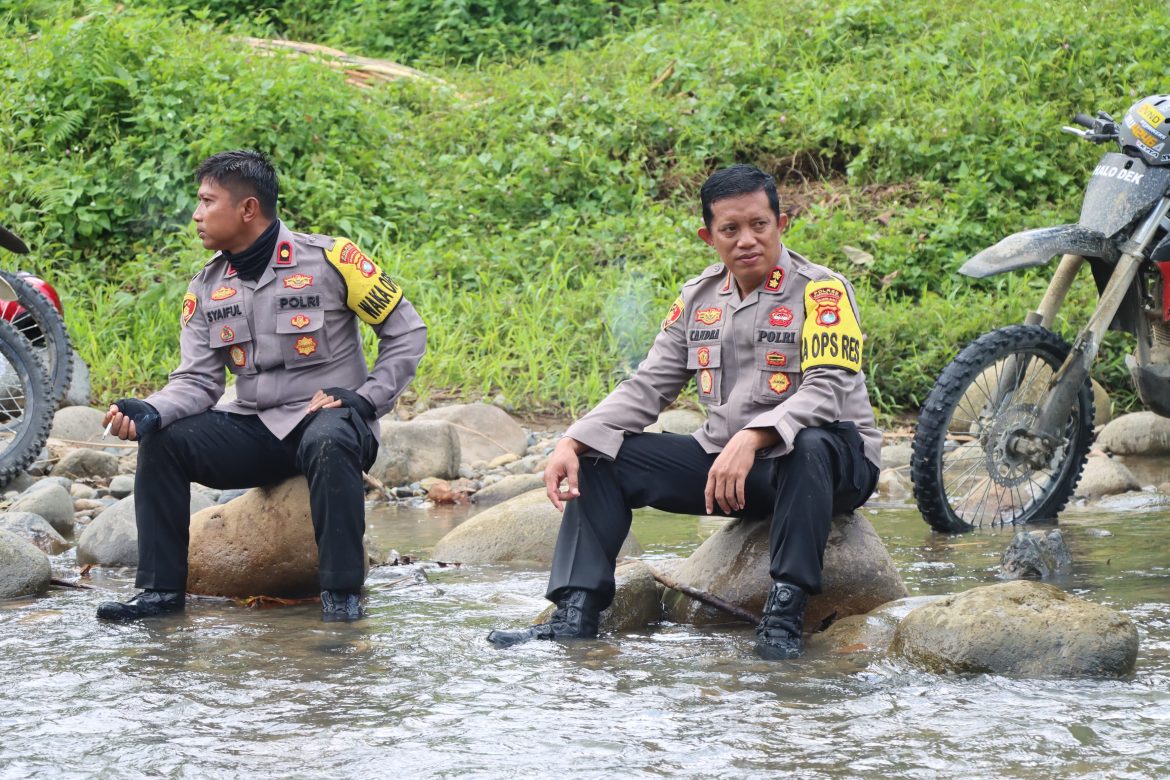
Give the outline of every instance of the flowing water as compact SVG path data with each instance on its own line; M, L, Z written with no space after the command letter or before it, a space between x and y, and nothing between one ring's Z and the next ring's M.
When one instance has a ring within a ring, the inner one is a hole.
M1023 680L990 675L942 676L917 671L892 658L864 662L820 649L792 663L766 663L753 657L751 629L699 629L671 624L579 644L534 643L501 652L483 640L491 627L523 625L544 607L545 573L492 566L428 569L429 584L404 586L402 568L374 569L369 582L369 619L354 625L322 624L312 605L256 610L223 603L191 602L185 615L130 626L100 625L93 616L97 602L132 593L131 581L117 573L94 578L99 590L54 590L41 598L0 603L0 777L400 777L745 777L750 776L964 778L1149 778L1170 776L1170 545L1170 510L1123 503L1106 509L1072 508L1060 522L1076 562L1073 573L1056 584L1130 615L1141 635L1137 672L1128 680ZM912 594L944 594L992 582L1011 528L950 537L934 535L907 507L871 506L863 509L883 538ZM466 511L388 509L370 513L370 531L379 546L425 557L436 540L466 517ZM652 559L684 556L719 526L716 522L646 511L638 514L634 529Z

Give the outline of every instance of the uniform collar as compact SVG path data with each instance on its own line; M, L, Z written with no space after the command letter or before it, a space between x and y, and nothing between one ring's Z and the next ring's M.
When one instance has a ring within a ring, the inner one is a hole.
M261 276L253 283L244 281L242 283L258 289L272 282L277 277L277 272L297 266L297 253L292 240L293 236L292 232L282 221L278 233L276 244L269 262Z
M777 263L759 287L747 296L745 296L744 301L751 297L754 301L754 293L779 294L784 290L793 266L793 259L787 248L782 245L781 254ZM736 284L730 270L725 268L718 292L720 296L730 295L737 290Z

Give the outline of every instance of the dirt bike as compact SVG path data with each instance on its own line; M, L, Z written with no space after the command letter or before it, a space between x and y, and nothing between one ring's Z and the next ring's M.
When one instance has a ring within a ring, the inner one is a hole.
M979 526L1051 521L1066 506L1082 473L1092 439L1093 398L1089 374L1107 329L1132 333L1137 347L1125 360L1142 402L1158 415L1170 416L1170 95L1155 95L1133 105L1120 123L1103 111L1092 117L1080 114L1064 130L1092 143L1113 143L1118 150L1105 153L1089 177L1078 223L1018 232L973 256L959 270L974 279L1045 264L1058 254L1062 257L1037 308L1020 324L994 330L975 339L943 370L922 408L912 446L911 474L918 508L934 530L953 533ZM1050 329L1079 270L1088 264L1099 293L1099 303L1071 346Z
M5 485L30 465L40 453L47 439L58 399L52 394L47 367L42 361L50 354L56 356L65 354L61 349L47 343L52 339L54 321L38 307L43 295L21 279L6 271L0 274L0 346L0 486ZM14 234L0 225L0 247L21 254L28 252L27 246ZM24 333L31 333L46 345L39 351ZM57 325L64 331L59 315L53 312ZM44 319L37 321L30 312L34 310ZM9 302L17 302L20 308L9 308ZM18 320L24 327L24 332L17 324ZM19 284L10 284L14 278Z

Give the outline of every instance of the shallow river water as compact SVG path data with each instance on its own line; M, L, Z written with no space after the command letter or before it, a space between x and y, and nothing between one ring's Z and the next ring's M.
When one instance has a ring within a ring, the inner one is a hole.
M766 663L753 657L751 629L697 629L672 624L571 646L537 642L507 651L492 650L483 639L492 627L522 625L543 608L544 572L480 566L428 570L430 585L392 586L402 568L374 569L369 582L369 619L357 625L321 624L316 605L255 610L224 603L190 603L186 615L135 626L102 625L93 618L97 602L133 592L129 578L95 576L96 591L56 589L41 598L0 603L0 777L546 777L743 777L747 776L965 778L1149 778L1170 776L1170 510L1072 508L1060 520L1076 563L1061 587L1126 612L1138 625L1141 641L1136 674L1121 681L1018 680L997 676L940 676L917 671L895 660L861 661L821 650L789 663ZM937 536L907 507L865 507L913 595L952 593L991 582L1012 528L955 536ZM440 536L467 516L459 511L388 509L370 513L371 534L379 546L425 556ZM685 555L719 526L712 521L646 512L638 514L634 529L652 559ZM54 561L64 574L70 555Z

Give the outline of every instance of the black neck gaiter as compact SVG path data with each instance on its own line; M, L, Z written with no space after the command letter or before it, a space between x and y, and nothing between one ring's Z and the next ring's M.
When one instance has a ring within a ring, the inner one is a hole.
M267 267L272 255L279 234L280 220L274 220L271 224L256 240L252 245L242 252L235 254L224 251L223 256L236 271L239 277L245 280L256 281Z

